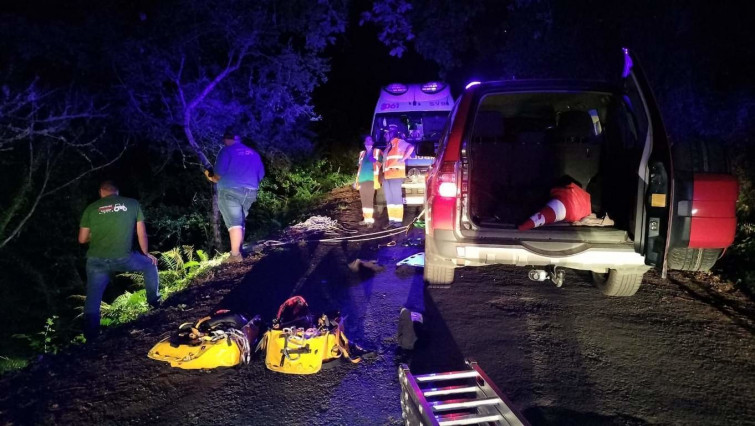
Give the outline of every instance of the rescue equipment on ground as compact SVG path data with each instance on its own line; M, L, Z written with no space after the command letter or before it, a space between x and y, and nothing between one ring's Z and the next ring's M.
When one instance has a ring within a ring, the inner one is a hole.
M425 253L421 252L412 255L396 263L397 268L399 266L406 265L414 267L424 267Z
M574 183L570 183L564 187L556 187L551 190L552 199L538 212L533 215L518 227L519 231L524 231L548 224L560 221L575 222L580 220L591 214L591 205L590 194Z
M286 327L310 327L313 323L313 318L306 300L301 296L297 295L289 298L280 305L276 318L272 322L272 328L279 330Z
M442 372L419 375L414 375L406 364L400 364L398 373L401 390L401 398L402 416L406 424L431 426L448 425L468 425L475 424L517 426L529 426L528 422L512 403L474 360L465 360L468 369L458 371Z
M359 234L357 230L347 229L331 218L320 216L312 216L304 222L292 226L285 229L280 240L270 240L260 241L250 249L255 252L260 252L269 247L297 244L305 242L329 243L360 242L384 239L403 233L407 233L412 225L401 226L396 228L389 228L365 234ZM378 247L391 247L396 245L395 240L385 244L379 244ZM412 222L412 223L425 215L424 209ZM350 235L340 235L345 233Z
M397 337L398 344L401 348L407 350L413 350L417 341L424 332L424 323L422 313L413 311L405 307L400 310Z
M185 369L206 369L220 367L229 367L249 362L251 354L251 349L258 341L262 322L260 316L256 316L249 322L243 315L232 313L227 310L218 310L214 314L202 318L195 323L184 323L172 335L156 344L148 353L148 357L160 361L167 362L173 367Z
M350 344L343 331L343 325L339 314L321 315L315 325L305 300L300 296L294 296L283 303L279 309L277 318L273 322L273 327L264 334L257 348L265 351L265 363L267 368L273 371L290 374L313 374L320 371L324 363L339 358L344 358L353 363L358 363L362 358L350 356Z

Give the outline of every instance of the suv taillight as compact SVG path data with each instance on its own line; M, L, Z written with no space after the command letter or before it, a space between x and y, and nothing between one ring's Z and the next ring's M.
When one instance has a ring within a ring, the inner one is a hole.
M453 229L455 214L457 190L457 175L455 162L443 162L440 166L434 182L435 188L435 197L433 197L431 208L430 217L431 228L427 229L428 234L432 234L434 230L442 229L447 230Z
M452 198L456 196L456 186L455 182L443 182L439 185L438 192L439 196L447 198Z
M455 163L451 162L444 162L440 167L437 180L438 187L437 192L440 197L447 198L455 198L457 194Z

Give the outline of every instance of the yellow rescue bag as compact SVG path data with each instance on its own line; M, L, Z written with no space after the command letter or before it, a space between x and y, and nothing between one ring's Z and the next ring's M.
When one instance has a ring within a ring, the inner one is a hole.
M267 368L273 371L290 374L313 374L320 371L324 362L343 357L354 363L361 362L361 358L353 358L349 356L349 343L342 330L342 325L333 321L328 321L327 317L323 315L318 322L318 328L309 328L289 327L278 330L272 329L265 333L257 349L265 349L265 363Z
M169 337L156 344L148 353L148 357L157 360L167 362L173 367L185 369L206 369L220 367L229 367L237 365L242 361L242 351L239 340L244 339L243 335L237 336L233 332L242 333L236 329L231 332L216 333L212 336L203 336L196 345L182 344L176 345L172 344Z
M321 336L318 330L313 328L306 330L302 328L286 328L282 330L269 330L263 338L265 349L265 363L267 368L273 371L291 374L312 374L320 371L322 364L327 342L327 333Z
M169 363L173 367L185 369L204 369L235 366L242 362L248 363L251 352L250 348L257 338L261 321L259 317L247 322L243 316L236 314L231 314L226 311L220 311L211 316L202 318L195 324L190 323L182 324L177 332L157 343L148 353L149 358Z

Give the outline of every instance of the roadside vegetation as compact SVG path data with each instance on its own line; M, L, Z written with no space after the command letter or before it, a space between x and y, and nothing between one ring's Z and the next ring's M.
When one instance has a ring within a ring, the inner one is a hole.
M755 300L755 207L755 157L755 149L747 146L743 146L736 149L730 149L734 169L740 184L740 194L737 204L737 212L738 222L737 233L734 244L730 247L716 266L715 271L734 283L735 287L746 293L751 299Z
M207 204L201 207L196 202L184 207L162 202L145 205L152 244L159 261L160 290L163 300L191 285L198 278L221 263L228 254L217 250L211 252L197 247L206 247L206 236L209 231L209 197L201 201ZM280 156L268 165L268 176L264 181L248 219L247 243L256 241L301 219L332 189L352 181L354 170L340 167L324 160L294 163L286 157ZM0 351L0 374L25 367L31 358L41 355L52 354L71 344L78 344L84 341L80 331L79 317L85 298L85 282L76 278L73 283L62 283L68 294L60 291L46 293L53 306L40 307L39 311L27 312L21 331L5 337L5 343ZM117 326L134 320L149 310L141 274L127 273L113 278L101 308L101 324L106 327ZM36 276L38 282L34 292L43 292L53 287L47 284L49 271L35 271L26 263L15 267L27 270L23 273ZM81 271L73 276L84 277L82 260L75 264ZM7 299L0 302L6 311L14 309ZM170 248L165 243L181 245ZM76 222L69 221L73 230Z

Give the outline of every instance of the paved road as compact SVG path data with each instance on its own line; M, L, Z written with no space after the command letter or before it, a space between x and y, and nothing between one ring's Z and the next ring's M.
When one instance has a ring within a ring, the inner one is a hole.
M404 246L378 247L378 242L358 244L312 244L271 251L263 260L220 271L211 280L171 299L166 308L107 334L104 340L88 351L78 349L36 364L32 369L0 383L0 424L158 424L363 425L402 424L396 367L405 361L416 374L460 368L465 358L474 357L533 424L595 424L618 425L653 424L755 424L755 324L752 303L712 290L708 284L677 274L668 282L651 275L635 298L605 298L587 282L585 274L570 272L563 288L527 281L525 270L500 266L458 270L458 280L449 290L424 290L420 269L394 267L396 262L421 250L421 246ZM271 318L280 303L291 294L303 294L314 311L340 309L346 316L347 336L378 353L376 358L355 365L341 364L312 376L289 376L268 371L259 360L248 366L204 372L177 370L146 358L146 352L164 333L217 307L234 308ZM425 312L427 335L414 352L397 350L396 335L399 308L406 305ZM346 264L355 258L375 259L387 268L378 274L350 272Z
M587 274L569 272L563 288L527 281L524 270L511 267L461 269L458 280L450 290L431 291L427 302L430 322L442 324L432 328L431 346L440 342L449 347L446 357L428 356L433 362L414 362L432 369L473 356L493 379L522 409L531 422L537 424L755 424L755 313L751 301L731 298L714 290L707 282L676 273L665 281L651 273L636 296L629 298L606 298L590 285ZM427 350L437 354L437 348Z

